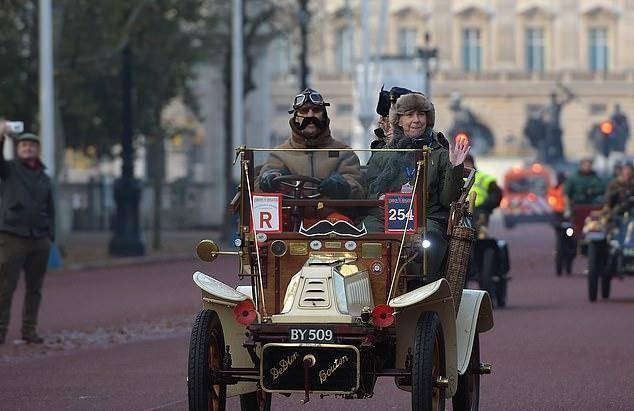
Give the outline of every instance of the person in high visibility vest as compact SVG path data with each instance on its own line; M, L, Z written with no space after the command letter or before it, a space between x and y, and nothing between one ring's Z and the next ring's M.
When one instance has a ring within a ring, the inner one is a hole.
M470 192L476 192L474 219L478 227L487 227L491 213L500 205L502 198L502 189L497 185L496 178L476 168L475 161L472 155L468 154L464 162L464 167L476 170L475 181Z

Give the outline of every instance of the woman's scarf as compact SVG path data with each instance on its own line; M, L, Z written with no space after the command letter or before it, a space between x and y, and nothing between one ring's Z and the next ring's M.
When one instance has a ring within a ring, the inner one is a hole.
M396 183L402 185L409 181L397 181L402 170L405 170L409 177L407 170L411 170L415 175L416 165L416 161L415 152L394 152L392 153L386 153L388 157L383 171L369 187L369 193L376 193L377 197L390 191L391 187ZM434 134L431 127L426 128L421 138L415 139L406 136L400 127L395 127L393 139L384 147L390 149L411 149L413 148L420 149L424 146L430 146L434 140Z

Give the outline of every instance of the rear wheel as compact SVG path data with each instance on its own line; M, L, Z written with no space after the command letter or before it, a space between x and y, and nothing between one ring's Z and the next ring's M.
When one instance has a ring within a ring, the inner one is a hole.
M601 277L602 265L603 265L602 258L602 243L594 241L588 245L588 286L589 300L593 302L597 300L598 284L599 278Z
M605 299L609 299L611 290L611 276L607 273L603 273L602 277L601 278L601 290L602 298Z
M271 394L260 389L257 391L240 395L241 411L269 411L271 408Z
M436 383L440 377L445 377L445 355L444 336L441 323L437 313L433 312L423 312L420 317L417 324L412 366L412 410L417 411L445 411L445 390Z
M571 275L572 271L573 264L576 254L572 254L572 253L566 257L565 267L566 273L567 275Z
M556 272L557 276L561 276L563 271L564 263L565 255L564 257L563 242L561 228L558 228L556 231L557 239L556 237L555 260L555 264Z
M498 307L502 308L506 306L507 298L507 286L508 282L506 276L500 276L498 281L495 285L495 289L496 299Z
M208 309L204 309L195 317L190 340L187 376L189 411L225 411L226 403L226 385L213 380L212 370L220 370L222 366L224 353L224 337L222 327L216 312Z
M482 269L480 274L479 285L481 289L487 291L490 295L493 300L496 296L496 291L495 286L493 280L493 275L496 271L495 258L495 251L492 247L488 247L483 251L482 262Z
M479 407L480 377L479 369L480 365L479 340L479 334L475 334L470 360L468 367L465 373L458 378L458 386L457 391L452 399L453 411L478 411Z

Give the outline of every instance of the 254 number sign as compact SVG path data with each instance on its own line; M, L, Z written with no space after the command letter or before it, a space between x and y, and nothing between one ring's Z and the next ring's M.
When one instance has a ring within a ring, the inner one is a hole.
M417 225L417 212L416 201L415 197L410 211L410 204L412 200L413 193L389 193L385 195L385 233L402 233L406 226L408 232L415 232Z

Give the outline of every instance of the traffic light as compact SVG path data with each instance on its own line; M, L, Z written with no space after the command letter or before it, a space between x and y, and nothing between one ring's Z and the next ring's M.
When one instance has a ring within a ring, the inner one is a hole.
M613 142L612 136L614 129L614 124L610 121L604 121L599 124L599 130L600 136L597 141L599 150L603 156L608 157L612 150Z
M600 130L604 136L609 137L611 133L612 133L614 129L613 125L611 121L605 121L600 124Z

